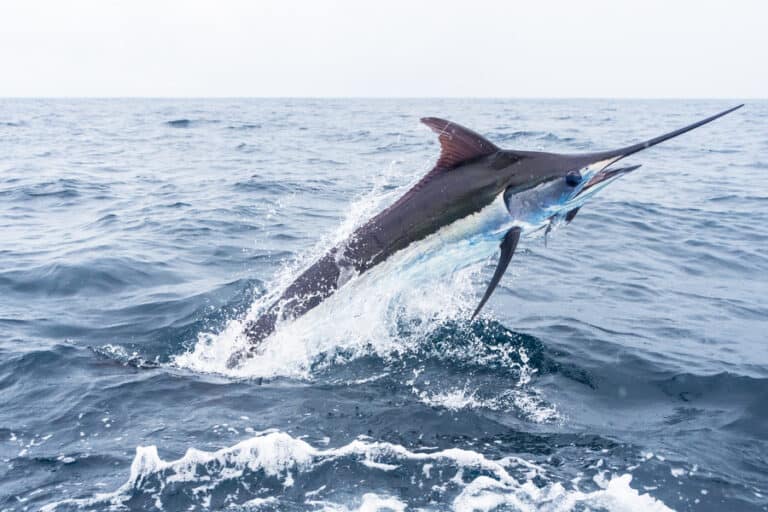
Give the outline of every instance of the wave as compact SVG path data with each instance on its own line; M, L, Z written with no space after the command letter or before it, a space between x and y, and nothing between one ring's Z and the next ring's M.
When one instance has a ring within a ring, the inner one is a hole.
M154 360L147 360L142 354L135 350L130 352L124 347L119 345L107 344L107 345L91 348L94 353L110 360L118 362L124 366L126 366L143 369L151 369L160 367L159 356Z
M330 143L351 143L369 140L372 134L369 130L343 130L336 132L328 132L322 131L316 135L323 140ZM301 127L306 130L306 127ZM397 134L399 137L401 134Z
M254 144L240 143L235 148L236 150L241 152L250 154L251 153L255 153L260 151L260 147Z
M768 169L768 162L760 160L756 160L758 161L754 161L749 164L745 165L740 165L743 167L749 167L757 169Z
M126 289L144 286L155 286L160 283L169 284L181 283L181 279L160 266L137 260L126 258L100 258L73 264L53 263L21 270L11 270L0 273L0 289L5 289L7 293L53 297L66 297L85 293L91 295L110 295Z
M423 149L426 143L422 141L409 142L397 141L377 146L374 150L365 152L362 155L375 155L383 153L407 153L417 151Z
M257 123L244 123L237 125L230 125L226 128L233 130L238 130L245 131L259 129L263 126Z
M531 140L553 142L572 142L576 140L572 137L561 137L551 132L537 131L524 131L519 131L500 133L494 133L489 135L490 139L501 143L524 140Z
M127 482L114 491L77 499L65 499L45 505L41 510L47 512L66 510L100 510L111 508L186 510L193 508L246 510L266 506L270 508L300 508L306 510L367 510L366 505L405 511L406 506L448 508L459 511L503 509L557 511L592 508L652 511L670 511L664 503L631 487L631 473L613 474L606 470L596 471L593 479L584 484L559 482L545 467L516 456L493 459L473 450L456 448L412 450L396 443L374 441L364 436L336 448L320 449L283 431L266 431L227 448L212 452L190 448L181 459L167 461L160 458L156 446L137 447ZM403 493L400 484L408 481L417 492ZM340 487L333 482L357 482L348 488Z
M175 120L167 121L165 125L176 128L184 128L189 127L192 123L192 121L188 119L177 119Z
M32 208L26 201L33 200L64 199L64 200L73 199L89 194L97 194L99 199L106 198L111 186L99 183L89 182L75 178L60 178L55 180L33 183L21 184L0 190L0 197L4 197L11 201L16 201L23 204L25 208ZM4 183L19 183L19 179L8 179ZM68 201L60 204L73 204Z
M205 124L216 124L221 122L215 119L196 119L180 118L171 120L165 122L165 125L172 128L188 128Z

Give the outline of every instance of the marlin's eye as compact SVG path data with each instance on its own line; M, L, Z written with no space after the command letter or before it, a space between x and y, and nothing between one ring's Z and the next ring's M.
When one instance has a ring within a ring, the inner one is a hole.
M565 177L567 185L574 187L578 185L582 181L582 177L579 171L569 171Z

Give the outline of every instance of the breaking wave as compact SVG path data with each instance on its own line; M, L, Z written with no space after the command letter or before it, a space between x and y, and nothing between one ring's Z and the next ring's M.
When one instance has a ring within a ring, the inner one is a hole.
M125 509L187 510L196 508L244 510L275 509L279 503L287 501L300 504L301 509L334 511L355 510L405 510L409 506L430 510L440 510L447 506L457 511L485 511L502 509L552 511L589 510L670 511L663 503L630 487L632 475L615 473L599 467L587 471L591 477L568 483L560 483L542 467L518 457L489 458L473 450L454 448L440 450L428 447L413 451L401 445L361 437L343 446L322 449L282 431L269 431L213 453L190 448L181 459L166 461L159 457L156 446L138 447L126 482L114 491L80 499L66 499L43 506L42 511ZM406 497L382 493L381 489L399 481L409 482L417 495ZM332 482L352 480L360 482L354 489L338 489Z

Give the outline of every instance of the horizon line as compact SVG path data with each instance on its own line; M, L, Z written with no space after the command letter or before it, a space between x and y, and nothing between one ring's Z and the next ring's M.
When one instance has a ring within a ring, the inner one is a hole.
M358 96L354 95L344 96L206 96L168 96L164 95L152 96L129 95L123 96L88 96L84 95L66 96L6 96L0 95L0 100L77 100L81 99L98 100L132 99L167 100L177 99L182 100L234 100L238 99L257 100L348 100L355 99L378 100L628 100L651 101L677 101L681 100L692 101L738 100L757 101L768 100L768 97L733 96L691 97L666 96L654 97L630 96L492 96Z

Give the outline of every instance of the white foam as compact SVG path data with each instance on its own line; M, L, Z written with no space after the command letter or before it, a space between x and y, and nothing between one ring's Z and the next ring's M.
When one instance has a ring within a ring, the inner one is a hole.
M276 504L277 500L275 497L271 497L267 498L255 498L250 500L246 502L241 505L242 508L248 510L256 509L264 507L269 507L269 509L273 509L273 506Z
M539 484L548 480L545 470L531 462L514 456L493 460L471 450L455 448L428 452L415 452L396 444L376 442L361 438L339 448L319 449L284 432L271 432L214 452L207 452L190 448L182 458L174 461L163 461L158 455L156 446L138 447L127 482L114 492L81 499L68 499L47 505L41 509L50 512L63 505L101 509L120 507L137 492L149 493L158 509L163 508L163 491L168 484L184 482L194 485L194 494L201 504L210 503L212 493L222 484L242 479L246 470L253 472L249 478L256 478L260 471L267 477L276 477L287 488L312 470L333 471L335 461L343 460L342 465L358 463L362 467L357 471L381 472L390 472L408 464L414 478L444 478L432 489L454 489L451 508L458 511L491 510L503 505L517 510L567 511L581 505L587 508L600 507L615 511L670 511L662 502L631 488L631 474L606 477L604 488L589 492L565 488L561 483ZM305 505L322 504L327 510L405 510L407 503L400 499L383 494L366 492L359 500L359 507L316 500L320 493L329 492L324 487L305 494ZM266 506L279 509L281 494L278 490L276 495L253 498L238 505L232 501L233 507ZM243 481L243 490L235 490L229 499L234 501L244 489L259 487ZM468 481L464 475L468 469L479 475Z
M584 492L577 490L567 490L559 483L539 487L529 480L520 485L483 476L477 478L471 482L453 502L453 509L460 512L469 511L491 511L502 507L520 511L561 512L570 511L580 506L589 510L596 508L609 510L613 512L668 512L672 510L662 502L646 494L642 494L630 487L631 475L625 474L611 478L606 489L589 492ZM516 492L510 492L516 487Z
M382 510L390 510L393 512L405 512L407 504L397 498L391 497L381 497L373 493L367 493L363 495L363 500L358 510L360 512L374 512Z
M480 408L484 407L488 408L495 409L496 404L491 401L480 400L476 396L476 391L465 388L457 388L447 391L430 394L428 391L422 391L418 393L420 401L430 406L437 407L441 407L455 411L467 408Z
M433 392L426 390L419 391L414 387L414 392L422 403L434 407L439 407L454 411L465 409L485 409L497 411L515 410L523 417L536 423L543 423L550 422L560 419L557 409L554 405L548 403L541 398L535 390L523 387L504 391L495 396L481 398L477 389L472 389L469 385L438 392Z
M545 401L536 389L529 385L536 370L528 365L529 358L523 346L499 346L489 353L481 347L473 347L468 350L473 353L474 362L492 361L496 363L501 362L505 368L517 370L518 379L511 389L504 389L490 395L483 387L482 383L473 383L469 378L463 386L435 390L429 381L425 383L425 389L420 389L417 374L408 382L414 395L423 403L432 407L440 407L455 411L466 409L486 409L498 411L516 411L520 416L537 423L550 422L561 419L556 406Z
M387 496L380 496L375 493L365 493L362 497L359 506L352 506L321 500L312 500L305 502L305 505L311 506L313 510L319 510L323 512L402 512L406 510L408 504L395 497Z

